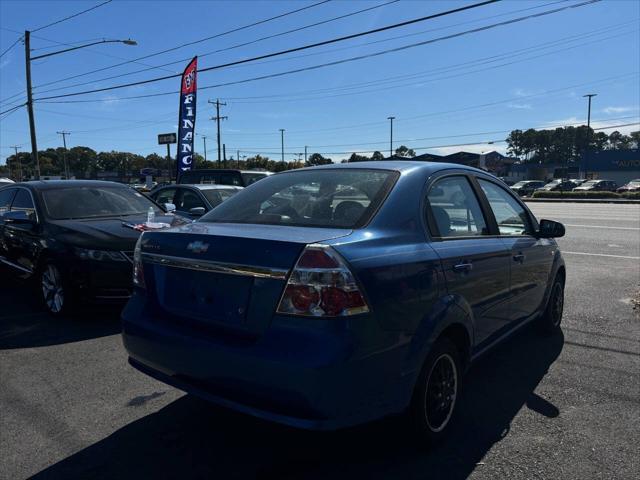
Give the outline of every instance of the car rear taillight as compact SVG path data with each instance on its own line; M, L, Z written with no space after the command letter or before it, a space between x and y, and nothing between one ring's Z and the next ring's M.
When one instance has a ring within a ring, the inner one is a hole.
M146 288L144 277L144 273L141 255L141 242L143 233L140 237L137 242L134 250L133 261L133 283L136 287L141 288Z
M361 290L344 260L329 246L313 244L307 246L300 256L289 278L277 310L278 313L320 317L332 316L346 316L368 312L369 308Z

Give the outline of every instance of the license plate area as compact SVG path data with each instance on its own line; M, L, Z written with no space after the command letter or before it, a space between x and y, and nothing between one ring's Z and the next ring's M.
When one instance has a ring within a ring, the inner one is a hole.
M189 317L207 322L221 323L229 325L241 326L245 323L253 282L253 277L206 272L168 267L162 267L164 279L162 292L158 292L160 300L166 310L176 315Z

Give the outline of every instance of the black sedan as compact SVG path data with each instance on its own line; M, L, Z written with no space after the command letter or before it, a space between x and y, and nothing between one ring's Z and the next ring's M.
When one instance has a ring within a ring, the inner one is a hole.
M121 301L129 297L131 292L132 254L141 230L147 228L148 215L153 211L155 227L185 222L178 217L168 214L145 196L126 186L111 182L91 181L36 181L0 186L0 262L22 277L36 279L45 306L52 315L67 313L80 301Z
M207 184L188 185L179 184L175 185L170 185L155 189L149 195L154 201L169 210L175 210L175 212L186 217L193 219L201 216L240 191L243 187L235 186Z
M571 191L578 186L574 182L567 180L565 181L557 179L552 181L548 183L542 187L537 189L536 191Z
M524 180L517 183L510 187L512 191L516 193L520 196L529 196L536 190L545 186L545 182L536 180Z

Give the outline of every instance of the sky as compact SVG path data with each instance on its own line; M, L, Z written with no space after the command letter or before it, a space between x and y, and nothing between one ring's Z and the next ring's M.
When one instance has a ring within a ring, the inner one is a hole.
M587 103L584 94L596 93L592 106L592 128L637 123L615 128L625 134L640 128L640 2L633 0L604 0L582 6L584 0L504 1L324 46L199 73L195 151L203 155L205 135L208 160L217 159L215 109L208 101L218 98L227 105L220 107L222 138L228 156L261 154L279 160L281 144L280 129L284 129L285 160L297 159L307 149L338 161L354 153L389 152L390 116L394 116L394 148L403 143L421 153L449 154L459 151L506 151L504 140L510 130L586 123ZM157 134L177 131L179 77L93 93L44 100L49 97L113 86L181 73L191 57L198 55L200 69L272 53L398 23L476 3L481 0L413 1L151 1L114 0L90 11L52 25L47 25L105 2L101 0L56 1L0 0L0 113L25 103L25 59L22 41L12 46L28 28L32 31L32 57L100 40L134 39L137 46L114 43L101 44L31 62L39 150L62 146L61 130L69 131L67 146L85 145L95 150L166 154L166 148L157 144ZM30 151L28 120L25 106L0 116L0 164L19 146L20 151ZM544 15L539 14L571 6L575 7ZM122 98L164 93L148 98Z

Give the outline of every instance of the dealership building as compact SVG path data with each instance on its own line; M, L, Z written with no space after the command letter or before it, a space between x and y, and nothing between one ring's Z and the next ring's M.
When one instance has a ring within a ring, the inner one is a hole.
M582 156L578 162L538 164L534 163L524 163L511 165L509 172L506 176L511 180L517 181L522 180L548 180L554 178L588 178L612 180L621 185L625 184L631 180L640 178L640 149L630 149L628 150L608 150L597 152L592 152ZM568 175L564 172L568 171Z

